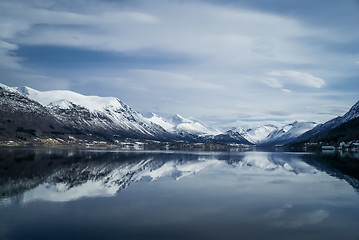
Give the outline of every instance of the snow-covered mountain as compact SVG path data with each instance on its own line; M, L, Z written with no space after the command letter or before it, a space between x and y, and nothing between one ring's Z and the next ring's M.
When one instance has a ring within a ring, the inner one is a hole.
M295 122L285 125L282 127L276 130L272 131L262 143L262 145L276 145L285 144L289 143L293 141L299 136L308 131L314 128L317 124L318 123L312 122L301 122L295 121Z
M32 100L15 90L0 83L0 140L12 140L27 141L29 137L33 138L37 136L45 136L50 137L54 136L55 132L60 132L65 133L72 130L68 128L46 108L36 101Z
M114 97L85 96L75 92L62 90L46 91L40 91L27 87L19 87L15 89L32 100L36 101L53 113L53 115L66 125L73 127L83 132L100 132L106 134L118 135L124 137L139 137L162 138L169 134L159 125L149 122L139 113L133 110L127 105L118 99Z
M167 131L174 134L185 135L194 135L202 137L212 135L217 135L222 132L214 128L209 127L197 120L184 118L178 114L166 118L154 113L146 114L146 118L149 123L154 123L159 125Z
M244 138L253 144L260 145L273 145L290 143L296 138L309 130L313 129L317 124L313 122L301 122L295 121L295 122L279 127L272 124L269 124L245 130L239 127L231 130L238 133Z
M35 140L36 136L45 138L54 137L49 135L50 132L62 136L55 136L56 139L63 140L74 135L79 139L85 139L92 140L96 139L109 141L118 140L129 138L142 139L149 139L166 141L181 140L196 142L210 142L214 140L213 136L220 134L219 130L212 128L197 120L184 118L178 114L170 117L164 117L154 114L145 117L115 97L86 96L75 92L63 90L44 91L40 91L27 87L9 87L2 85L2 92L7 92L2 99L3 105L9 105L8 109L21 109L16 115L12 116L14 111L6 111L2 116L1 121L5 121L3 125L2 129L7 129L11 134L0 133L4 140L14 140L15 134L17 137L16 129L25 129L25 133L31 131L31 134L25 138ZM42 112L46 112L49 117L34 122L28 120ZM11 127L5 122L15 117L20 122L15 126ZM40 135L36 133L43 126L51 126L51 130L46 130L44 135ZM24 113L20 112L32 112L34 116L26 115L27 117L23 119ZM238 139L231 138L231 141L238 143ZM14 99L7 96L14 95L18 96ZM36 126L40 122L42 126ZM8 108L3 107L3 110ZM11 139L8 137L12 135ZM33 105L37 107L31 107Z
M276 130L278 130L278 127L272 124L269 124L261 126L258 127L245 130L244 129L240 127L232 129L234 132L238 132L243 137L251 143L256 144L260 144L266 140L270 133L271 133Z
M191 119L186 119L178 114L167 118L154 114L144 116L137 112L117 98L113 97L86 96L75 92L63 90L44 91L40 91L27 87L17 87L12 89L37 102L47 109L58 119L66 125L85 133L100 133L108 135L118 135L124 137L136 137L166 140L177 139L188 139L192 138L196 139L207 136L215 135L222 133L218 130L207 126L199 121Z
M197 120L185 118L179 115L165 117L154 113L145 116L135 111L117 98L113 97L86 96L75 92L62 90L46 91L40 91L27 87L13 88L0 84L1 97L0 102L1 107L0 130L0 138L7 140L17 138L21 140L32 137L50 137L56 135L68 136L74 134L82 138L93 139L112 140L129 138L136 139L148 139L166 141L182 141L220 143L234 143L264 145L286 144L298 140L306 140L312 136L325 132L353 119L359 117L359 101L346 114L319 125L312 122L294 122L281 127L271 124L264 125L259 127L245 130L239 127L223 132L208 126Z
M342 116L339 116L322 124L319 124L311 130L306 132L298 137L295 141L303 141L308 139L313 136L317 136L321 134L323 134L351 120L355 119L359 117L359 101L351 107L349 111Z
M341 117L340 122L340 124L342 124L351 120L355 118L358 118L359 116L359 100L357 103L353 105L347 113Z
M250 142L242 136L243 135L233 130L229 130L225 132L224 133L213 136L208 136L207 139L209 139L218 143L234 143L241 144L252 145L252 143Z

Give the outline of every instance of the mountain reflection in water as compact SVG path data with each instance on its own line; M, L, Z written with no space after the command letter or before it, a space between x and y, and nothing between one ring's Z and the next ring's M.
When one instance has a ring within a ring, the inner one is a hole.
M313 160L313 156L308 154L296 154L290 153L282 154L267 152L253 152L231 153L221 152L217 153L199 152L138 152L85 151L70 149L26 149L20 152L13 149L8 151L4 150L0 161L2 168L0 193L2 198L21 196L21 202L25 203L36 200L57 201L71 201L82 197L113 196L121 190L126 188L135 182L142 180L154 181L159 178L170 177L175 180L198 173L208 168L218 168L229 167L235 169L259 169L263 172L273 172L270 174L282 174L289 172L296 174L315 174L319 171L324 171L340 179L346 179L354 188L359 189L358 180L347 175L334 168L329 167L321 162ZM325 159L330 159L331 155L327 156L323 154Z
M245 238L268 239L287 239L296 235L300 239L337 239L341 230L351 234L341 239L358 239L355 225L359 220L359 201L358 159L348 158L341 158L337 155L320 154L267 152L179 152L163 151L153 152L137 151L131 152L97 151L66 149L8 149L1 149L0 162L0 192L1 196L0 213L0 238L9 239L77 239L81 238L92 239L104 237L108 239L196 239L200 238L215 239L221 238L236 239L240 236ZM46 225L50 230L43 232L39 230L40 225ZM37 219L37 224L28 222L30 218ZM64 232L58 233L57 226L64 228ZM93 227L98 224L96 230L83 230ZM67 234L74 231L75 235Z

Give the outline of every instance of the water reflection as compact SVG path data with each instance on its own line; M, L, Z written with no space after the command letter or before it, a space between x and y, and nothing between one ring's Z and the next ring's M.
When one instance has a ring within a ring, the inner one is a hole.
M273 209L269 211L263 216L271 221L271 225L277 227L293 228L297 228L301 227L305 225L311 225L322 222L324 220L329 217L329 211L321 209L317 209L311 210L301 211L299 217L297 212L293 210L294 206L292 205L286 205L285 207Z
M315 174L319 171L327 173L340 179L344 179L355 188L359 189L357 170L358 166L349 170L339 166L337 156L324 154L321 156L310 154L279 153L263 152L221 153L191 152L134 152L84 151L72 149L3 149L0 159L1 169L1 184L0 193L4 203L13 198L23 203L39 200L63 202L74 200L85 197L114 196L121 190L129 187L132 183L140 181L152 181L162 178L168 177L176 180L196 174L206 169L226 169L231 168L233 172L247 174L262 174L266 172L283 175L290 173L299 174ZM271 180L272 183L278 183L283 180ZM347 175L348 171L353 174ZM337 163L334 167L333 162Z
M359 194L352 188L358 186L354 161L338 159L331 155L257 152L221 152L213 153L199 152L124 152L88 151L61 149L4 149L0 155L0 188L2 201L0 208L0 239L239 239L359 239L357 224L359 220Z

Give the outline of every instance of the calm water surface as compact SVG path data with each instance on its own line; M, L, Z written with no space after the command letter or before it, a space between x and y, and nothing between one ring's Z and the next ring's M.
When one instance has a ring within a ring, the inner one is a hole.
M0 154L0 239L181 239L359 239L359 202L358 159L324 153L320 154L263 152L222 152L218 153L194 152L140 152L86 151L62 149L1 149Z

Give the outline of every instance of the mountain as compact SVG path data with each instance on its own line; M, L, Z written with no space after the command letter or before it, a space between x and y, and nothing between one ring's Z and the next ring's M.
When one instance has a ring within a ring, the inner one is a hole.
M154 113L145 116L137 112L117 98L113 97L86 96L75 92L62 90L46 91L40 91L27 87L12 88L1 84L0 89L0 114L0 141L14 140L23 141L36 141L40 138L55 139L59 141L75 137L81 140L96 140L112 142L116 140L132 139L136 140L156 140L164 142L180 142L217 143L221 144L228 143L264 145L280 145L307 140L314 136L319 136L348 122L359 117L359 101L344 115L319 125L312 122L295 122L280 127L269 124L245 130L239 127L223 132L208 126L198 120L185 118L178 114L164 117ZM345 131L355 131L355 122L345 127ZM339 135L342 140L342 134L330 132L331 137Z
M261 144L264 145L278 145L287 144L293 141L299 136L308 131L314 128L317 124L314 122L301 122L295 121L295 122L285 125L282 127L278 129L271 132L267 137Z
M331 145L335 145L341 142L348 142L359 139L359 117L352 119L330 130L320 134L317 134L313 136L308 140L311 142L324 142Z
M40 91L27 87L19 87L15 89L27 97L38 102L49 111L58 119L67 126L74 128L83 133L100 135L108 139L113 139L114 137L123 138L129 137L136 138L159 139L170 138L170 135L160 126L156 124L148 122L143 116L118 99L113 97L86 96L70 91L59 90L49 91Z
M1 84L0 85L0 140L7 140L28 141L29 139L33 139L37 137L55 137L59 135L72 132L72 129L66 126L50 112L50 110L46 108L39 103L23 95L16 90Z
M341 146L341 143L344 142L344 148L350 149L357 147L357 142L359 138L359 116L346 122L338 126L328 130L321 132L315 134L309 137L307 132L303 135L306 137L303 141L303 136L301 136L294 141L290 146L294 149L302 149L305 145L307 148L311 148L315 149L322 146L326 145L337 146L337 147Z
M253 143L247 140L242 134L232 130L229 130L225 132L224 133L213 136L209 136L206 138L210 141L213 141L219 143L232 143L241 144L252 145Z
M310 140L308 139L316 137L314 138L320 139L325 136L325 134L333 129L337 128L346 123L350 121L359 117L359 100L357 103L353 105L347 113L342 116L340 116L326 122L326 123L318 125L311 130L306 132L298 137L295 142L305 141Z
M317 124L313 122L301 122L295 121L295 122L279 127L272 124L269 124L245 130L239 127L237 128L233 128L233 132L237 133L250 143L257 145L277 145L286 144L291 142L295 140L300 135L316 126Z
M212 136L219 134L219 130L207 126L199 121L192 119L187 119L177 114L166 118L153 114L145 117L118 99L114 97L85 96L81 94L70 91L61 90L45 91L40 91L27 87L19 87L13 88L2 85L2 96L1 100L3 113L1 116L1 124L0 129L1 139L5 140L34 141L36 137L47 138L54 138L61 141L66 139L111 141L118 140L132 139L143 140L148 139L153 140L170 141L210 142L213 140ZM18 108L17 112L11 111ZM19 131L24 133L19 135Z
M258 127L245 130L244 129L239 127L237 128L233 128L232 131L237 132L244 138L248 141L253 144L259 144L259 145L266 140L269 134L278 129L278 127L272 124L269 124L261 126Z
M349 111L344 115L342 116L340 120L340 124L342 124L351 120L359 117L359 100L357 103L353 105Z
M197 120L187 119L178 114L166 118L154 113L149 114L145 115L148 122L153 123L159 125L167 131L174 134L178 135L183 136L193 135L201 137L212 135L217 135L221 133L219 130L209 127L202 123Z

